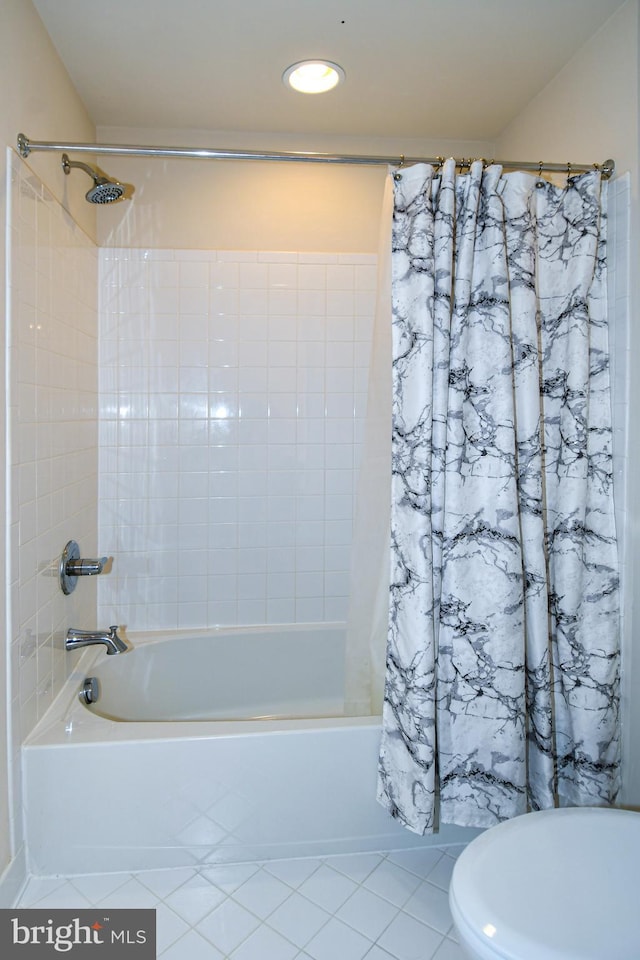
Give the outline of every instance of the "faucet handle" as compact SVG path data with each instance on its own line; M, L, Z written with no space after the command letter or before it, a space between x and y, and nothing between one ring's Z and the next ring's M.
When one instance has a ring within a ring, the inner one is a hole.
M66 576L89 576L102 573L104 567L108 560L108 556L97 559L72 559L67 561L65 568Z
M109 559L107 556L96 559L81 559L79 545L74 541L69 541L64 548L59 565L59 579L61 588L64 594L68 596L75 588L78 576L92 576L102 573Z

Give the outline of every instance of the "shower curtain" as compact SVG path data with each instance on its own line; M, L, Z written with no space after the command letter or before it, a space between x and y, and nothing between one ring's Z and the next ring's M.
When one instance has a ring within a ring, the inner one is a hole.
M422 163L396 173L392 255L393 391L390 613L378 798L394 817L416 833L431 832L439 822L484 827L531 809L614 802L619 785L619 702L618 579L612 496L611 435L606 313L604 186L597 171L572 178L562 188L522 173L503 175L499 166L475 162L467 174L457 176L453 159L439 171Z

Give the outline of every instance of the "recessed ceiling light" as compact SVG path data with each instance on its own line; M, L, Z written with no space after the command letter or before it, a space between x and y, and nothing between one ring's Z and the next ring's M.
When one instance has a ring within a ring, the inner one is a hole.
M310 94L324 93L332 89L339 83L345 79L345 71L338 65L329 61L313 60L296 62L283 73L283 82L297 91Z

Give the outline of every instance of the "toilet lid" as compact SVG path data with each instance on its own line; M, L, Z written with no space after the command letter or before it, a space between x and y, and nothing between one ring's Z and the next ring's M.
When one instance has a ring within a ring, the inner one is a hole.
M476 947L479 956L506 960L602 960L609 957L618 960L637 960L640 954L640 813L602 808L565 808L528 814L506 821L476 838L460 855L451 880L450 897L452 912L461 935Z

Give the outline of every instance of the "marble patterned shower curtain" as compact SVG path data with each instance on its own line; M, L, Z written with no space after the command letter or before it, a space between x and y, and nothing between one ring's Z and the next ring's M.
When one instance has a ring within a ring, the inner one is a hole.
M611 437L605 281L605 217L599 173L574 176L563 189L520 172L503 176L501 168L474 163L467 175L457 176L453 160L439 171L423 163L396 173L392 265L393 337L393 415L390 613L378 798L394 817L416 833L430 832L439 822L484 827L526 811L560 805L610 804L619 789L619 675L618 580L612 494Z

